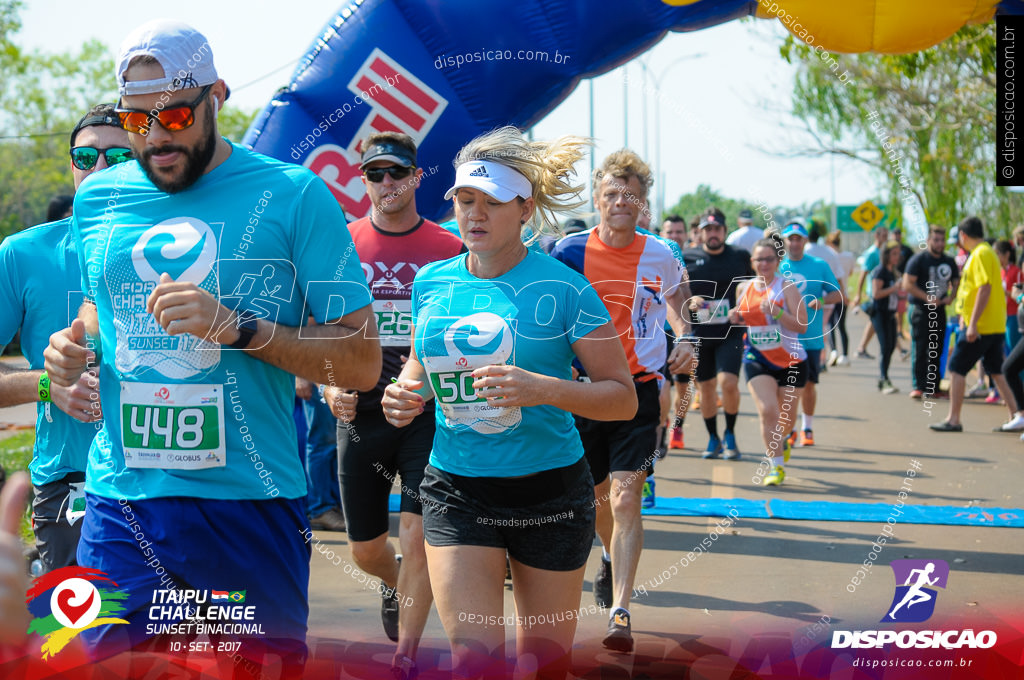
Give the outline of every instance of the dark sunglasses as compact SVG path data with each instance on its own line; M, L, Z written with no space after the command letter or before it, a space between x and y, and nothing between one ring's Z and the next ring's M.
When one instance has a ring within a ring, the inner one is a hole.
M213 84L204 87L193 102L179 104L158 110L154 109L149 111L116 107L115 112L119 118L121 125L126 131L137 134L147 135L155 118L166 131L174 132L186 129L192 125L195 119L194 111L207 95Z
M378 183L383 181L385 174L389 174L393 180L400 180L406 178L413 172L414 167L404 167L392 165L380 168L366 169L363 173L367 180L374 183Z
M104 157L107 165L111 166L131 160L133 156L131 149L122 147L111 147L103 149L87 146L78 146L70 149L70 156L75 167L81 170L92 170L98 161L101 152Z

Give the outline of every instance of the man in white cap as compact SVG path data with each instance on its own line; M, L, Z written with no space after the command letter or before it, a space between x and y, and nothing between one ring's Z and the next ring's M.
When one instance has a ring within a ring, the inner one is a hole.
M201 33L182 23L159 20L138 27L122 44L115 69L121 98L117 111L137 160L89 177L76 195L72 228L78 242L86 302L70 328L53 335L45 354L48 373L56 384L72 385L90 361L98 362L105 427L93 442L87 469L86 510L78 563L107 573L125 596L122 624L102 625L82 632L91 653L98 659L130 648L160 648L169 638L150 633L151 624L180 624L176 632L194 635L196 621L223 639L241 639L240 655L259 664L265 650L281 656L287 676L299 676L305 657L310 547L304 474L295 450L293 374L322 384L332 378L363 390L374 386L382 366L369 293L340 208L324 184L308 170L256 154L217 135L216 114L229 92L215 70L211 48ZM210 604L187 608L153 607L174 591L193 590ZM244 604L246 616L226 630L215 609ZM220 604L214 590L231 590L230 600ZM304 325L311 314L319 325Z

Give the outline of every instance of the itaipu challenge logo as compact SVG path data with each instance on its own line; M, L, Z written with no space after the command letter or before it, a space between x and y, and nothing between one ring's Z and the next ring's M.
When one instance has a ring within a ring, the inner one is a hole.
M84 567L64 567L48 573L38 578L27 594L26 600L29 611L34 617L27 632L38 634L44 638L41 649L43 659L56 655L84 630L107 624L128 624L126 620L118 617L126 610L123 602L128 596L128 591L116 590L117 586L103 571Z

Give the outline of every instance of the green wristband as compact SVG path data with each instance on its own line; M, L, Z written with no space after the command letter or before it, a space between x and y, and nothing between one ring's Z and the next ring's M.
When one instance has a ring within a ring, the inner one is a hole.
M771 317L775 320L780 320L784 313L784 309L780 307L777 313Z
M40 376L38 382L38 388L37 388L39 400L41 402L51 402L51 396L50 379L47 373L44 371Z

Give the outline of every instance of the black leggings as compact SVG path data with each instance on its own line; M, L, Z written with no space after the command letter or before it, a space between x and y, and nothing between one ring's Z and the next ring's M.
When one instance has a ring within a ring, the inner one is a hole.
M877 310L871 316L871 321L876 333L880 346L880 355L879 359L880 369L880 378L888 381L888 372L892 355L896 346L896 337L897 329L895 312L890 310ZM876 305L887 304L887 298L880 301L876 300Z
M836 341L836 337L837 331L841 340L842 346L842 355L846 356L848 353L849 340L846 328L845 303L839 302L835 306L831 316L828 320L830 340L833 349L838 349L839 346Z
M1024 336L1012 349L1002 364L1002 372L1016 400L1018 410L1024 409L1024 383L1022 383L1020 372L1024 369Z

